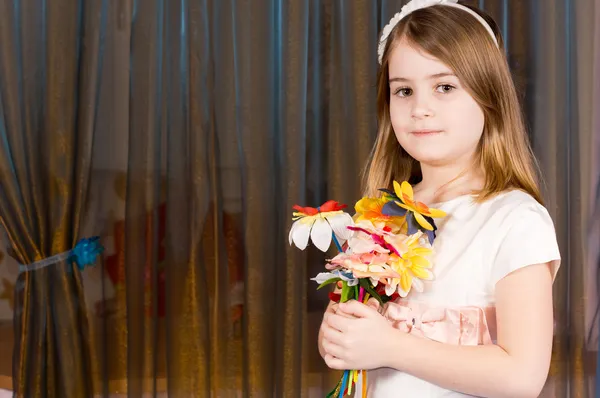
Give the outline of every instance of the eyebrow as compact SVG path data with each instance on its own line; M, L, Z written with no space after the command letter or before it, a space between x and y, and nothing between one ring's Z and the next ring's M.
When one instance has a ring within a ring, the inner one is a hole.
M429 80L436 79L438 78L452 76L450 77L455 77L457 76L453 73L449 72L441 72L443 73L439 73L431 75L426 78ZM389 83L397 81L402 82L407 82L411 80L406 78L400 77L395 77L390 79L389 78Z

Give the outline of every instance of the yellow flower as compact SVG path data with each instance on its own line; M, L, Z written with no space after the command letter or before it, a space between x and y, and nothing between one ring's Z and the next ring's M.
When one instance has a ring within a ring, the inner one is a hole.
M386 294L391 296L396 289L401 297L406 297L413 286L418 291L423 291L423 280L433 280L433 274L431 270L432 264L429 258L433 252L424 235L420 230L411 236L406 236L398 235L385 237L386 242L395 249L395 253L391 254L387 264L389 264L392 270L398 273L401 277L388 279L386 287Z
M412 212L417 222L426 230L433 231L435 227L424 217L437 218L441 218L446 216L445 212L437 209L431 208L421 202L415 201L413 195L413 190L411 185L405 181L400 184L395 181L393 182L395 195L401 200L393 203L409 212Z

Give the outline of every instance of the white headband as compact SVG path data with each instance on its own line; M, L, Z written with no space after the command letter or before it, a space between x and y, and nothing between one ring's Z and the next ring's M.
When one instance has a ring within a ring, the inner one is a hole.
M469 8L462 5L458 4L458 0L412 0L404 6L399 13L396 13L389 23L384 27L378 47L378 56L379 64L381 64L387 40L394 27L406 16L417 10L437 5L443 5L461 9L467 12L476 18L486 29L498 48L498 43L495 35L489 24L478 14Z

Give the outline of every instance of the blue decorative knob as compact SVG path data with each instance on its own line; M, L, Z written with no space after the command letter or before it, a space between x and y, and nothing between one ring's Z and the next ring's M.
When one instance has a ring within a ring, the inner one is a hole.
M86 238L79 240L76 245L71 252L71 255L68 260L72 263L76 263L78 268L82 270L87 266L95 264L97 256L101 254L104 249L99 241L99 237L97 235L96 237Z

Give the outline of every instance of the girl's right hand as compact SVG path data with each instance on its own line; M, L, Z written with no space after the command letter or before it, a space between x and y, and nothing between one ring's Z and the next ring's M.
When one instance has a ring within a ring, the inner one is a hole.
M379 302L374 298L370 298L366 303L366 305L376 310L380 313L384 312L385 306L381 307ZM337 308L338 310L339 303L333 303L327 307L326 313L330 312L331 313L337 313ZM355 318L354 316L350 316L350 317ZM348 313L344 315L348 316Z

